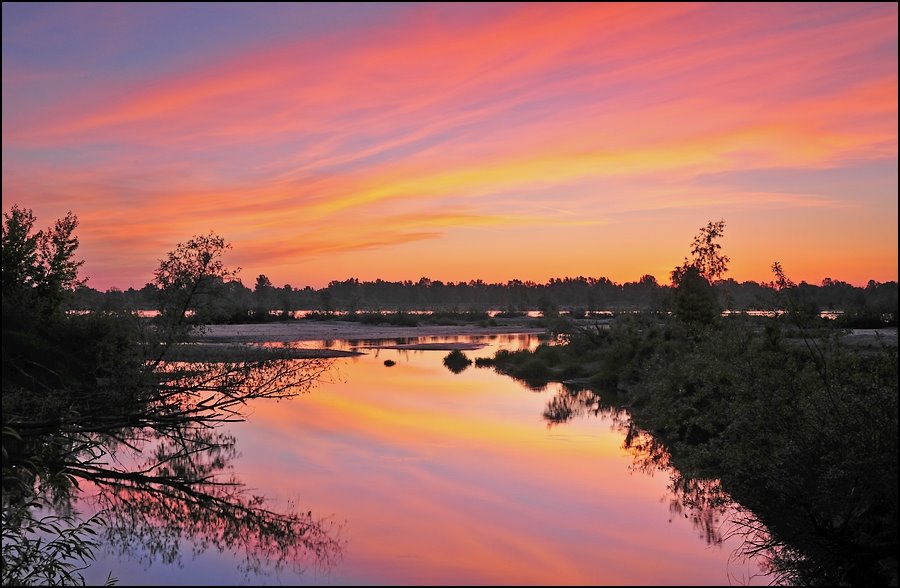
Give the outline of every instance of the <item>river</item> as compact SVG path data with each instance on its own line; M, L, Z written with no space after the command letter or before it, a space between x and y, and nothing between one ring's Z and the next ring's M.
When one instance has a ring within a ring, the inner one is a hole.
M757 562L734 557L740 542L735 538L709 544L704 530L675 506L665 470L651 475L635 467L635 455L624 448L623 413L614 409L590 411L562 424L550 424L542 414L551 398L568 392L555 383L538 392L488 369L471 366L455 374L442 364L448 350L364 349L365 355L335 360L327 378L310 393L288 401L254 401L247 421L229 425L239 455L232 462L234 475L256 494L270 498L274 509L293 503L323 520L342 547L327 563L310 556L280 570L239 570L244 554L208 549L197 554L191 541L182 539L179 559L167 564L138 548L126 554L105 546L84 574L88 584L102 583L110 571L123 585L274 584L492 584L681 585L768 584ZM464 351L470 359L492 356L496 350L535 347L536 335L504 335L491 338L453 337L426 340L431 343L485 343L482 349ZM370 342L328 342L339 348L370 346ZM88 487L79 509L92 509Z

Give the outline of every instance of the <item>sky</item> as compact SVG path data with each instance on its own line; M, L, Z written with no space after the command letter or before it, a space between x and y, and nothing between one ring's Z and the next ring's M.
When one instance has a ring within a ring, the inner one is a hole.
M276 285L320 287L335 279L537 281L566 276L604 276L622 284L652 273L662 284L688 253L693 236L709 221L725 220L724 252L732 258L726 278L771 281L771 264L780 261L791 280L819 283L826 277L859 285L898 278L898 5L894 3L625 4L203 3L2 3L2 211L14 205L32 209L43 227L71 211L78 216L82 273L95 289L143 287L166 253L195 235L217 232L233 245L226 259L249 287L263 273Z

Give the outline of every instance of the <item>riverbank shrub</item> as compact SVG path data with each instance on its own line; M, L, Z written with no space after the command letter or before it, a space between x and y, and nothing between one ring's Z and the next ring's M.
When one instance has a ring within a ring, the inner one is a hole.
M456 349L451 351L448 355L444 357L443 362L444 365L447 369L456 374L460 373L469 367L473 362L460 350Z

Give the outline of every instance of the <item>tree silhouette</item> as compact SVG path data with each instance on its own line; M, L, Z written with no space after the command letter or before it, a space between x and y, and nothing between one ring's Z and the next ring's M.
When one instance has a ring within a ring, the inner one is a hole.
M675 289L673 310L676 316L689 323L696 324L707 324L713 322L720 314L722 310L712 286L727 270L727 265L730 259L721 253L721 245L716 241L724 236L725 221L711 222L700 229L691 246L692 259L685 258L683 263L672 271L671 278L672 284Z
M62 302L85 282L77 277L79 267L85 262L74 259L79 243L73 233L78 224L77 217L70 212L51 227L33 233L36 220L32 211L13 205L8 213L3 213L4 221L2 227L2 288L4 304L16 304L32 309L38 309L46 314L60 311Z

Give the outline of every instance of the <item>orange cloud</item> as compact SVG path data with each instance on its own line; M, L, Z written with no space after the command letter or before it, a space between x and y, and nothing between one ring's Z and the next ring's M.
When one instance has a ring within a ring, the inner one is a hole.
M442 6L415 6L391 23L352 35L339 33L266 46L202 67L155 73L144 82L126 84L104 79L93 94L79 87L77 99L56 101L18 117L4 109L4 200L42 203L49 213L69 203L95 235L96 252L106 239L137 260L162 243L214 228L244 249L242 259L263 269L265 250L287 263L290 257L366 250L423 240L443 240L456 231L489 227L507 231L526 226L546 235L572 223L608 227L618 221L612 215L706 208L717 219L750 203L796 209L792 216L816 206L832 209L884 197L851 193L838 197L807 189L800 193L765 184L711 191L696 184L697 176L775 168L815 171L897 158L897 58L883 49L896 41L896 8L829 5L826 19L799 5L765 6L659 5L648 11L635 5L575 4L562 8L530 4L484 8L480 18L449 12ZM882 245L865 238L854 250L874 250ZM30 79L18 65L13 79ZM879 277L896 273L896 268L883 268Z

